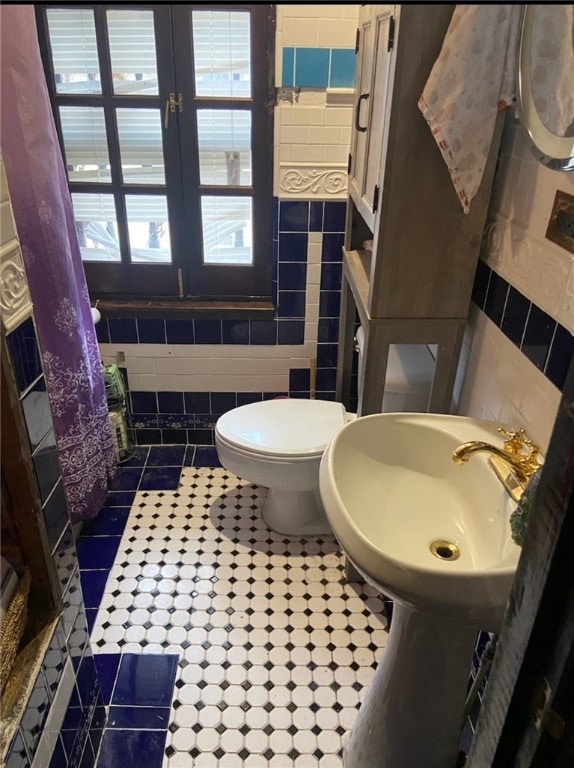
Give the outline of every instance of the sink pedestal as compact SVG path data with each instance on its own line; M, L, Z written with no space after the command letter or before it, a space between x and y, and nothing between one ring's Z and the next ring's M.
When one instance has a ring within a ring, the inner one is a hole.
M344 751L344 768L452 768L456 765L465 701L477 631L473 628L431 616L395 601L388 643L357 717Z

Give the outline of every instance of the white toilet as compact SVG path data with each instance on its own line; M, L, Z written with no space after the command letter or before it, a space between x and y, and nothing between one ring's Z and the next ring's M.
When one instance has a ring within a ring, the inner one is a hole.
M289 535L317 535L331 532L322 504L319 491L319 465L327 445L335 434L355 414L348 414L342 404L330 401L282 398L253 403L235 408L219 417L215 430L215 442L221 466L245 480L267 487L269 491L262 511L263 519L272 530Z

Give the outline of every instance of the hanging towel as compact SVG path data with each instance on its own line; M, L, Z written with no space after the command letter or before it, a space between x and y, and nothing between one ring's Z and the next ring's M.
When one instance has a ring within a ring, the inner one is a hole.
M469 212L471 201L478 191L489 152L498 111L513 103L516 98L516 83L517 61L522 5L457 5L455 9L441 49L418 103L419 108L426 119L449 171L457 194L465 213Z

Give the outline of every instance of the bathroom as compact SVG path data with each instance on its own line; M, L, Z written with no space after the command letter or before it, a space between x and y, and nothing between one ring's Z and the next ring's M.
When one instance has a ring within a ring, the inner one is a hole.
M76 558L67 525L55 547L67 538L66 556L69 573L64 603L74 618L57 632L58 642L50 651L57 662L44 665L10 747L6 768L113 767L122 763L178 768L179 766L339 766L344 735L347 734L386 642L387 618L382 598L367 586L342 585L343 556L330 538L285 544L283 536L272 537L269 551L264 546L269 534L258 515L264 495L246 485L221 509L219 525L228 537L212 535L216 518L210 511L183 524L175 550L170 529L187 503L178 503L184 493L212 510L213 500L230 492L216 454L214 426L219 415L249 402L283 397L334 401L336 394L340 283L347 192L345 183L353 117L354 51L358 5L276 5L275 86L281 90L274 111L272 235L278 256L275 282L280 305L290 308L278 316L181 318L133 312L123 314L101 300L95 329L103 364L115 364L125 373L136 446L104 506L107 514L86 522L78 533ZM554 172L533 158L523 127L509 108L507 111L481 258L477 270L451 412L522 427L546 454L572 353L574 262L571 252L544 236L557 192L574 194L572 174ZM141 597L129 602L136 578L141 586L158 561L148 555L149 574L135 570L145 546L138 515L169 551L195 554L180 577L180 589L191 577L196 593L190 626L179 616L192 606L178 591L179 602L163 608L159 600L148 616L150 627L136 622L150 604ZM322 82L305 69L288 73L287 64L296 60L297 48L312 52L322 61L326 51L338 67L325 70ZM9 219L9 185L2 188L2 247L17 236ZM155 506L166 506L167 495L176 517L152 523ZM132 526L130 543L121 542L128 515ZM136 494L142 510L129 512ZM71 650L71 636L84 638ZM149 617L164 613L163 625ZM157 690L143 684L151 675ZM148 700L135 700L140 688Z

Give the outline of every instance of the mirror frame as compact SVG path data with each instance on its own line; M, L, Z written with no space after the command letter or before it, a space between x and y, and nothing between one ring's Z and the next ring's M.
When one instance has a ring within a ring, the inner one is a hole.
M530 141L532 151L539 161L548 167L555 170L569 171L574 170L574 137L560 137L550 131L543 122L536 110L530 75L531 52L532 36L536 10L544 5L525 5L523 16L519 50L518 71L518 97L519 115Z

